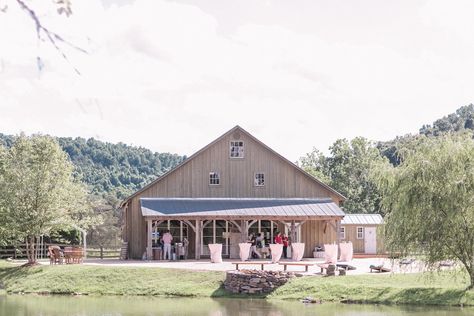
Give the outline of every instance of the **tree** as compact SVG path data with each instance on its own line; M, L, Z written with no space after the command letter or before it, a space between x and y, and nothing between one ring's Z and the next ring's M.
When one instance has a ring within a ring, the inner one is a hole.
M401 155L401 163L398 167L386 166L377 171L377 184L383 195L382 204L388 213L386 217L386 243L390 250L405 255L415 252L420 252L425 255L425 261L432 269L437 261L454 259L459 260L470 276L470 288L474 287L474 143L472 139L472 134L448 134L434 138L434 137L419 136Z
M0 152L0 217L2 221L1 239L8 239L25 240L27 244L27 250L28 264L36 263L35 239L39 236L47 235L56 230L60 229L78 227L86 228L90 226L93 222L86 198L86 192L83 185L74 181L72 174L73 166L68 159L66 153L62 151L57 142L50 137L37 135L29 137L22 135L16 138L10 149L2 148Z
M372 213L379 212L380 194L371 176L371 171L376 165L386 163L386 159L381 156L379 150L375 147L373 143L362 137L357 137L352 140L340 139L335 142L330 148L330 154L327 158L316 149L299 160L303 169L329 185L347 197L347 199L344 204L344 210L349 213Z

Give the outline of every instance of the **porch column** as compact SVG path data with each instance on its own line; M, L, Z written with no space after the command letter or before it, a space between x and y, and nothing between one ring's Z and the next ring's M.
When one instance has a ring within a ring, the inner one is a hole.
M340 244L341 238L341 220L336 220L336 240L338 245Z
M246 220L242 220L241 223L241 242L246 242L248 239L248 221Z
M201 247L201 239L200 235L201 229L201 222L200 220L196 220L195 229L195 259L198 260L200 259Z
M295 222L293 219L291 222L291 226L290 231L291 241L292 243L297 242L298 242L297 239L297 235Z
M152 220L147 220L147 246L146 251L147 255L147 259L150 260L152 259Z

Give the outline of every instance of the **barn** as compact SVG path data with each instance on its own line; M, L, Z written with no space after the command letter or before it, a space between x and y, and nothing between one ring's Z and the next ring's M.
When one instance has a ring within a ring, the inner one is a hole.
M208 243L222 243L222 257L237 258L239 252L238 243L247 240L249 233L263 232L268 239L272 240L276 231L286 232L294 242L298 241L305 244L305 257L312 257L315 247L340 241L341 222L345 215L341 208L345 197L332 188L312 176L270 148L239 126L235 126L181 163L123 201L121 205L123 217L122 238L128 245L129 258L141 259L145 252L150 258L157 245L157 232L169 229L177 242L187 240L189 244L188 257L198 259L209 256Z

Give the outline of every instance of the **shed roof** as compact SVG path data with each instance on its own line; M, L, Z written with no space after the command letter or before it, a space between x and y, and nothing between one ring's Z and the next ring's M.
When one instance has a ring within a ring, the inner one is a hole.
M159 217L223 217L227 218L238 217L263 217L274 218L278 217L287 218L335 217L342 217L346 214L330 199L279 199L257 198L140 198L141 208L143 216Z
M382 216L379 214L346 214L342 221L341 222L342 225L356 225L354 224L363 225L380 225L384 223Z

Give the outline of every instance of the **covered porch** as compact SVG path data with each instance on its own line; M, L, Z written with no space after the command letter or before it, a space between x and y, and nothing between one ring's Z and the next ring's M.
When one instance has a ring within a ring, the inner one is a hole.
M188 243L187 258L198 259L209 256L208 244L217 243L222 244L222 257L227 258L239 258L239 243L248 241L249 234L263 233L266 243L273 243L277 230L288 235L291 242L305 242L305 257L312 257L314 247L327 243L339 243L340 237L340 223L345 213L331 200L327 199L243 199L219 198L140 198L142 214L147 224L146 252L148 258L152 258L154 249L159 249L158 239L159 234L169 229L176 243Z

